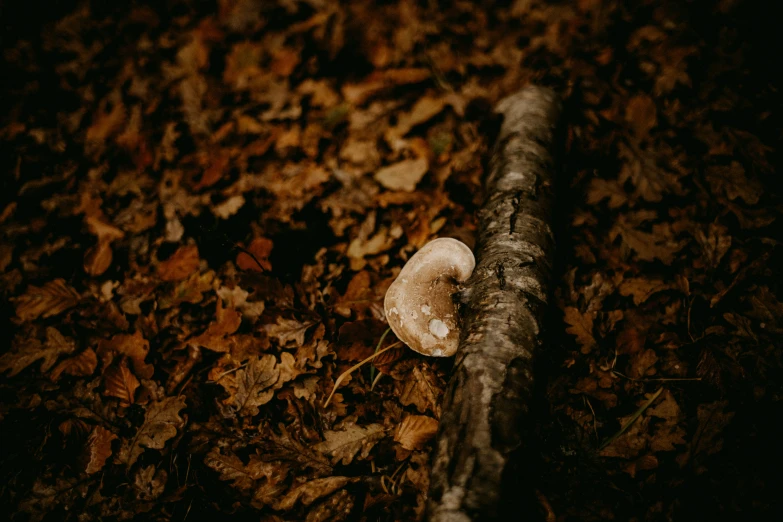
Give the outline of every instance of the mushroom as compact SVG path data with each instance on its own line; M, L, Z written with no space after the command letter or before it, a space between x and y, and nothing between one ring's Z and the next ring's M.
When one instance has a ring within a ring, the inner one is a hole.
M456 353L459 341L460 327L456 304L452 297L459 287L459 283L465 282L470 276L475 266L475 259L469 247L454 238L439 238L428 243L409 259L386 293L384 304L385 316L390 327L397 337L415 351L424 355L448 358Z

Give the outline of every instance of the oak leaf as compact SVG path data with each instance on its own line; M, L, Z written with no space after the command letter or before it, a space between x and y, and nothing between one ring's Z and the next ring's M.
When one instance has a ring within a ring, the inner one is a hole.
M87 441L85 449L85 473L92 474L100 471L104 466L107 459L111 456L112 452L111 445L112 441L118 438L114 433L100 426L96 426L91 433Z
M408 415L398 426L394 436L394 440L402 445L403 448L410 450L421 450L430 439L437 433L438 427L438 421L431 417L419 415Z
M738 161L732 161L729 165L709 167L706 174L706 178L711 188L713 193L724 195L730 200L734 200L738 198L742 199L747 203L752 205L758 203L763 192L763 188L760 182L754 178L748 179L745 175L745 168Z
M608 199L608 208L615 209L620 207L628 202L628 196L620 183L616 180L606 180L599 178L593 178L587 191L587 204L594 205L604 199Z
M278 342L282 347L292 343L297 346L304 345L306 332L312 325L317 324L313 321L307 321L303 322L293 319L287 319L282 317L278 317L275 324L268 324L263 326L270 337L277 338Z
M206 331L199 335L190 339L188 343L193 346L200 346L216 352L229 352L231 348L231 334L235 333L241 324L242 314L231 308L224 308L222 304L222 300L218 298L216 306L216 319L208 326Z
M277 510L287 511L293 508L297 501L301 501L305 505L310 505L316 500L330 494L351 482L353 482L357 479L349 477L332 476L309 481L291 488L286 495L277 502L273 507Z
M315 445L313 449L331 457L332 465L340 462L345 465L350 464L357 456L362 459L366 458L373 447L386 436L384 427L379 424L370 424L364 427L354 424L349 426L343 431L332 430L324 432L325 441Z
M221 453L219 447L214 446L204 458L204 463L220 474L220 479L224 481L231 481L234 488L247 493L254 488L256 481L265 478L269 480L280 481L284 479L287 474L287 467L279 463L266 462L260 459L255 455L251 455L250 462L246 465L235 455L230 453L225 455Z
M57 315L78 304L80 296L74 289L67 285L63 279L58 278L45 284L41 287L30 285L24 294L10 299L16 306L16 315L20 321L25 322L40 318L45 318Z
M49 373L50 380L57 381L62 374L74 376L89 376L95 371L98 361L96 353L90 347L79 354L62 361Z
M655 213L648 211L640 211L625 215L620 215L609 233L610 240L614 241L618 236L622 236L623 242L636 253L639 259L645 261L653 261L657 259L668 265L673 262L675 254L685 246L686 242L677 240L670 224L665 222L653 225L652 232L644 232L638 228L643 222L655 217Z
M59 331L52 327L46 327L46 341L42 343L34 334L23 336L18 335L12 342L12 349L0 356L0 373L8 371L8 376L12 377L37 361L42 359L41 372L47 372L55 363L60 355L72 353L76 348L75 341L62 335Z
M263 356L251 358L245 367L237 371L235 376L236 390L228 403L233 405L234 411L241 415L256 416L259 411L258 407L267 403L271 400L274 394L274 386L278 381L280 373L275 357L269 353Z
M566 331L576 337L578 342L581 347L581 352L586 354L590 352L597 344L593 334L593 325L597 312L587 312L583 314L576 307L566 307L564 311L565 313L565 322L569 325Z
M134 436L124 440L118 455L118 461L130 467L134 464L145 449L163 449L167 441L176 436L178 430L184 426L185 421L180 416L180 412L186 405L184 396L167 397L159 401L150 402L147 406L143 423L138 429Z
M643 150L635 143L626 144L620 142L619 149L619 155L624 161L621 171L618 177L621 185L630 179L636 188L635 194L648 202L658 202L662 200L663 196L669 193L676 194L683 194L683 189L678 179L682 174L678 172L674 172L660 165L659 155L647 150ZM676 155L672 161L678 162ZM671 155L675 156L672 150Z
M154 373L154 367L150 364L145 363L145 359L149 352L149 342L143 336L141 332L137 330L134 334L119 334L115 335L110 339L101 339L98 343L97 354L102 363L102 367L106 368L119 356L125 356L131 361L131 365L135 374L143 379L150 379Z
M674 288L678 288L677 284L673 282L669 283L657 279L637 278L630 278L624 280L619 286L620 294L624 296L633 296L633 303L638 306L643 303L651 296L656 293Z

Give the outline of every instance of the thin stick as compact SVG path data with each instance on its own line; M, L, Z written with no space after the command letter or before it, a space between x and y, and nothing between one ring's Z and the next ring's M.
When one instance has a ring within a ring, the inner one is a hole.
M335 382L333 389L323 406L325 408L327 407L337 388L347 376L367 362L368 362L383 353L403 343L401 341L397 341L389 346L377 352L371 356L358 363L347 370L340 375Z
M663 392L663 386L654 393L652 397L643 404L620 429L618 432L602 443L599 449L603 449L623 434L642 414L658 397Z

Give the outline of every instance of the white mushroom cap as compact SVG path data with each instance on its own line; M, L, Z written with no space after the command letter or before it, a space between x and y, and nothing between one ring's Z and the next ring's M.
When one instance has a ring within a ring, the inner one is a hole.
M428 356L448 357L456 353L459 341L460 325L456 306L452 298L460 283L465 282L471 275L475 266L475 259L469 247L454 238L439 238L428 243L409 259L386 293L384 304L385 314L390 327L397 337L415 351Z

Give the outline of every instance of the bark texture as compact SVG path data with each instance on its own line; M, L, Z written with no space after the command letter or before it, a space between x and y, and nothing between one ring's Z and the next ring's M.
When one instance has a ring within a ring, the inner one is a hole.
M554 241L551 223L554 195L555 154L553 150L561 109L559 99L550 89L527 87L498 103L496 109L504 118L490 162L485 185L485 200L480 212L476 253L477 266L462 295L463 309L462 334L453 372L445 395L433 463L428 510L429 521L446 522L490 520L508 516L507 510L521 492L508 485L522 471L514 461L522 448L533 384L533 357L542 343L541 328L548 297L554 250Z

